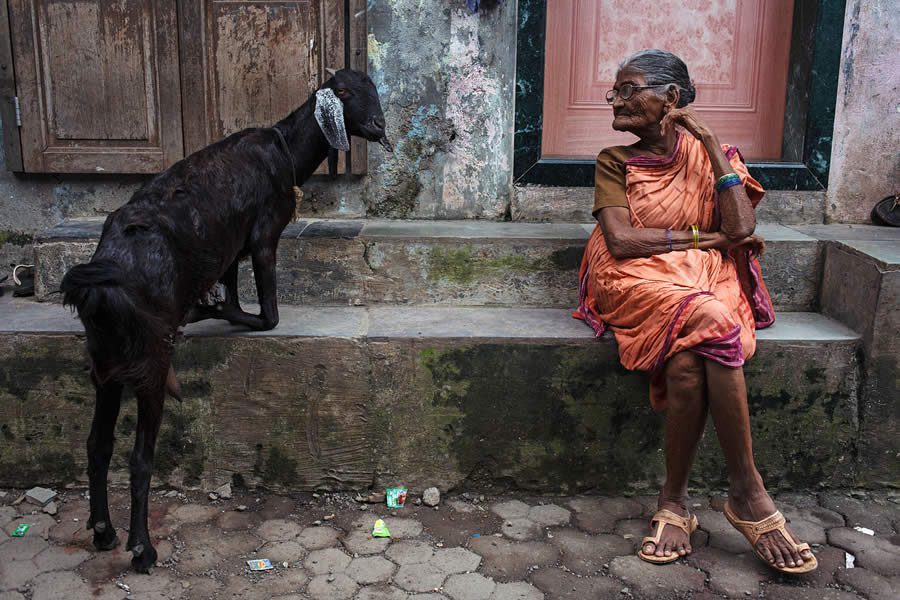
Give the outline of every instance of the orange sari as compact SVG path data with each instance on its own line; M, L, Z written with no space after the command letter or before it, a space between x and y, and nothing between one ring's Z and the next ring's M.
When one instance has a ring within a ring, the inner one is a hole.
M585 250L580 273L580 304L573 316L585 320L600 335L608 325L617 340L621 362L628 369L649 371L651 376L650 397L653 408L665 409L666 389L663 373L666 359L686 349L736 368L753 355L756 345L755 330L774 323L774 311L756 259L750 259L748 249L735 249L726 253L717 249L676 251L647 257L616 260L608 251L600 224L595 227ZM712 168L702 143L691 136L679 133L673 155L659 158L640 156L625 161L625 190L633 227L688 229L692 223L707 232L720 230L720 218ZM740 176L751 201L755 207L765 193L759 183L750 176L736 148L723 146L735 172Z

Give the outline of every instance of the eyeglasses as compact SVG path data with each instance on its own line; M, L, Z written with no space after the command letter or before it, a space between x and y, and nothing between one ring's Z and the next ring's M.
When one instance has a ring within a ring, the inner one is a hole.
M606 99L609 104L611 104L619 97L624 100L628 100L632 97L634 90L657 87L668 84L643 85L643 86L634 85L629 83L624 83L618 90L614 89L609 90L606 94Z

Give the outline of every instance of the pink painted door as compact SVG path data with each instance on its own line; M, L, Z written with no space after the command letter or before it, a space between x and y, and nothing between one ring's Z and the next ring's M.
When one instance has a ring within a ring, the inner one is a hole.
M658 0L552 0L547 3L547 23L542 156L546 158L593 158L605 146L633 143L635 136L611 130L612 111L604 96L612 86L620 61L643 48L658 48L672 52L685 60L698 93L693 106L717 133L722 142L738 146L747 160L780 160L793 7L793 0L686 0L682 2L662 2Z

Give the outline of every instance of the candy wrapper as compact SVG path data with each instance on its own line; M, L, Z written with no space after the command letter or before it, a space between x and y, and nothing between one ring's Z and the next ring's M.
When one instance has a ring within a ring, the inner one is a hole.
M30 524L19 524L11 535L15 537L19 537L24 536L25 532L30 528Z
M378 519L375 523L372 533L373 537L390 537L390 533L383 521L384 520Z
M248 560L247 562L249 566L252 571L261 571L266 570L273 569L269 559L257 559L255 560Z
M404 506L406 500L408 489L386 489L386 496L387 506L393 508L400 508Z

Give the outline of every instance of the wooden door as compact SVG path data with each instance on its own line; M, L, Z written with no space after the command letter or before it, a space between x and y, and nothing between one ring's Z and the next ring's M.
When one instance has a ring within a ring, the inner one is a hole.
M605 146L633 143L635 136L611 130L612 111L604 96L612 86L620 61L643 48L660 48L680 56L686 63L698 93L693 106L708 122L723 143L737 145L748 160L780 160L793 7L793 0L711 0L663 3L658 0L555 0L547 2L547 25L542 153L545 158L593 158Z
M247 127L270 126L304 103L328 77L326 68L341 69L347 64L345 16L349 17L352 32L356 32L351 50L351 67L365 70L365 54L360 51L359 29L365 35L365 5L359 0L350 1L351 14L347 16L345 0L297 0L293 1L239 0L200 0L183 4L182 26L185 102L185 135L188 152L193 151ZM354 172L364 172L366 145L355 143L350 147L354 157ZM345 172L347 157L342 152L338 171Z
M9 0L10 29L21 118L20 134L23 170L31 172L157 173L182 156L176 0Z

